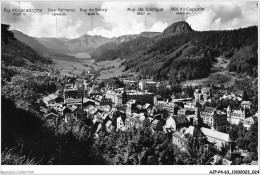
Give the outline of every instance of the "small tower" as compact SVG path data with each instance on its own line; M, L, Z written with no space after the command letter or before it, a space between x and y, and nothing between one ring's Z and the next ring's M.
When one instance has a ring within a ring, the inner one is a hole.
M203 125L203 121L200 114L200 106L199 105L195 105L197 106L196 109L195 113L196 117L194 121L194 125L201 127Z
M227 107L226 113L227 111L227 118L229 119L229 123L231 123L231 113L232 113L230 105Z

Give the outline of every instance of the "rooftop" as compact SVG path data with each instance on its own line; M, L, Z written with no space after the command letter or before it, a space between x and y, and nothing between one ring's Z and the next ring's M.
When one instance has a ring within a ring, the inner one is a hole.
M193 126L189 126L187 130L186 130L184 134L189 134L194 137L202 137L203 135L203 134L200 130Z
M75 88L71 88L69 89L64 89L64 92L73 91L77 91L79 89Z
M234 142L231 138L229 134L224 133L217 131L212 130L204 127L203 127L200 129L204 135L209 137L213 138L227 142Z
M249 101L242 101L241 105L250 105L253 104Z

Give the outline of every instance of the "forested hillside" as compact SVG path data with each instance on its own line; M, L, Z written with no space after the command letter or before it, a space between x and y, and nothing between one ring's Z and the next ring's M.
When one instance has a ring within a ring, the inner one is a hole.
M101 46L93 56L97 61L104 60L112 60L118 58L125 58L126 60L123 64L126 70L130 69L141 73L141 74L154 76L155 80L162 79L169 79L173 82L179 82L191 79L203 78L209 74L211 65L215 57L224 56L230 60L229 71L235 71L241 68L241 72L249 75L253 75L255 74L257 63L257 27L255 26L241 29L226 31L203 31L201 32L192 30L188 23L184 22L178 22L165 29L163 33L152 38L138 38L134 40L117 45L112 46L105 45Z
M97 49L95 51L91 56L96 62L101 61L109 60L113 60L118 58L122 58L131 56L132 53L137 53L147 48L147 47L152 41L149 37L145 37L141 36L137 38L129 41L127 42L118 43L116 42L112 42L105 44L101 46Z
M9 25L2 24L1 27L2 31L1 36L1 42L2 52L1 50L2 63L6 65L7 66L9 65L18 67L22 67L31 69L38 70L42 69L43 65L50 64L52 63L52 59L46 58L38 54L37 52L27 45L17 40L12 32L7 29L9 29Z

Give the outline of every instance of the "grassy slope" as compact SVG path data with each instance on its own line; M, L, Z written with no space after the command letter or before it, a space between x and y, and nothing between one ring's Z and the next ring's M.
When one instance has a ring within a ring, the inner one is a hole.
M229 87L234 84L235 78L235 76L227 72L227 65L229 64L230 60L228 60L222 57L219 57L215 59L218 61L212 65L214 66L211 68L211 72L208 77L200 79L190 80L188 80L182 83L183 86L186 86L190 84L193 86L198 85L205 85L209 83L210 84L219 85L224 84L225 87ZM222 63L222 60L226 61L226 63Z

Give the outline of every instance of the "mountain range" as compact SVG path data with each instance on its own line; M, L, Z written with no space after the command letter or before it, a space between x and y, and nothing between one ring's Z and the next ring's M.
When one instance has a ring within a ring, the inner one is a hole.
M74 39L60 38L42 38L32 37L25 34L19 31L15 30L13 30L14 36L16 38L20 41L31 47L38 52L44 55L45 56L50 56L52 57L56 55L71 56L80 55L78 54L83 53L90 54L96 51L94 50L107 43L120 44L118 43L127 42L133 40L141 36L146 37L152 37L157 35L161 33L157 32L143 32L139 34L133 35L125 35L118 37L108 38L100 36L95 35L93 36L85 34L80 37Z
M108 43L99 47L91 56L97 61L112 60L118 58L126 59L123 63L125 70L129 70L153 77L155 80L166 79L170 80L173 83L178 83L183 81L207 77L210 72L212 64L215 60L216 57L223 56L231 61L228 67L229 71L237 72L252 76L252 75L257 76L258 55L257 51L258 43L258 26L253 26L234 30L212 31L194 31L186 21L179 21L181 22L174 23L165 29L162 33L150 38L142 38L142 36L130 41L118 44L114 43Z
M145 32L138 34L109 38L98 36L84 35L78 38L73 39L59 38L37 38L28 36L18 31L12 31L16 39L29 46L38 53L46 57L55 59L80 61L75 55L88 53L97 63L98 61L113 60L119 58L126 59L123 63L125 70L129 70L138 72L142 74L151 76L157 79L169 79L173 82L179 82L191 79L203 78L209 74L212 64L217 56L223 56L231 60L228 69L231 71L238 71L250 75L257 75L257 49L258 43L257 39L258 31L257 25L241 29L220 31L195 31L186 21L179 21L168 26L162 33L156 32Z

